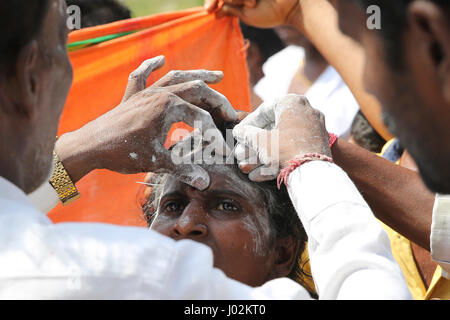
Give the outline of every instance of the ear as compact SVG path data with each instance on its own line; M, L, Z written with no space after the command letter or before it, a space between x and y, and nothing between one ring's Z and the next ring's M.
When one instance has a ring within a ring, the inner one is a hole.
M18 54L15 65L11 70L7 80L9 84L10 94L10 100L13 105L14 111L25 117L30 119L34 118L38 111L38 87L39 83L38 78L38 62L39 50L37 40L32 40L29 44L23 47Z
M287 277L291 272L297 262L297 256L299 248L299 241L293 237L287 237L280 239L276 240L274 248L275 256L274 267L272 273L272 279L283 277Z
M439 83L440 81L442 95L446 102L450 104L450 26L446 12L442 8L430 1L418 0L412 2L408 9L408 16L411 29L419 39L425 46L426 54L430 63L434 66ZM418 50L422 50L424 47L419 47Z

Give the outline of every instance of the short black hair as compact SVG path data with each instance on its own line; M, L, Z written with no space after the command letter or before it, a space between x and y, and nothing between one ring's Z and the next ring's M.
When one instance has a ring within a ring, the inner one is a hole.
M371 125L367 119L360 110L355 117L351 127L351 134L355 142L360 146L371 152L380 153L382 149L386 142L377 132Z
M241 29L244 37L253 43L257 44L260 50L265 62L272 56L285 48L286 46L276 32L272 29L264 29L252 27L245 24L241 22Z
M395 70L401 70L404 66L401 37L408 25L407 11L408 7L414 0L353 0L365 11L370 5L377 5L381 10L381 29L377 30L382 36L385 47L387 60L391 67ZM428 0L443 8L450 15L450 0ZM349 0L340 0L344 2Z
M81 12L81 27L83 28L95 26L109 23L117 21L131 18L131 13L129 9L124 5L115 0L67 0L67 6L76 5L80 8Z
M2 30L2 35L0 39L0 71L2 72L9 66L14 64L21 49L31 42L38 35L42 28L45 17L48 12L50 0L0 0L0 30Z

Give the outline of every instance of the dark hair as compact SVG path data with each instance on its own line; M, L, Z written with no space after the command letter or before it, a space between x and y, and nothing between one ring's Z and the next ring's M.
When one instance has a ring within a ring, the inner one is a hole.
M379 153L382 149L386 142L377 132L371 125L360 110L355 117L351 127L351 134L356 143L360 146L372 152Z
M257 188L264 202L267 206L270 226L270 239L271 243L278 239L290 236L298 240L299 246L296 258L296 263L288 276L299 283L310 293L313 298L318 298L311 280L313 277L304 270L304 266L309 260L303 261L303 254L306 248L307 239L307 235L298 217L298 215L292 203L286 187L283 185L279 191L275 180L262 183L254 183L255 188ZM159 204L164 185L167 179L167 175L162 174L154 176L151 182L153 186L153 191L143 204L142 207L146 221L149 227L155 218ZM226 123L222 129L222 133L226 136L225 129L230 129L234 127L235 123ZM236 172L242 179L248 179L248 176L243 174L235 165Z
M129 9L124 5L115 0L67 0L67 6L76 5L80 7L81 11L81 26L82 28L95 26L131 18L131 13Z
M415 0L353 0L365 11L370 5L377 5L381 10L381 29L377 30L381 35L385 46L387 59L391 67L395 70L401 70L404 66L402 47L402 34L408 26L407 12L408 6ZM445 10L450 10L450 0L429 0ZM437 51L435 54L439 54Z
M0 30L3 31L0 40L0 71L3 72L7 66L14 65L20 50L32 41L38 35L42 28L44 19L48 11L49 5L49 0L0 0Z
M276 32L272 29L264 29L252 27L245 24L241 23L241 29L244 37L254 43L258 46L264 59L263 63L272 56L285 48L286 46Z

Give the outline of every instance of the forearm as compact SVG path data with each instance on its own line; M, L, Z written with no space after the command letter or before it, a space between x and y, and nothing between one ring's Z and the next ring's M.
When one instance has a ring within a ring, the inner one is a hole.
M365 59L364 50L360 45L340 31L338 23L338 16L334 7L326 0L301 0L301 10L298 11L300 16L291 20L295 27L305 34L327 60L339 73L354 95L360 106L361 110L371 124L376 130L386 141L393 137L391 133L386 128L382 120L380 103L375 97L367 92L364 87L363 78Z
M415 172L398 166L359 147L339 139L332 149L334 161L349 175L360 191L378 219L409 239L427 250L430 250L430 236L432 217L432 213L435 197L424 185L419 175Z

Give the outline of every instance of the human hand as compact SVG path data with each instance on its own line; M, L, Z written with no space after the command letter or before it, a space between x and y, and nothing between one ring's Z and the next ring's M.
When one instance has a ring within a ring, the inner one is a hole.
M202 132L210 130L214 133L215 144L226 144L216 126L211 115L226 121L235 121L238 115L224 96L208 87L205 83L216 83L222 81L223 73L203 70L171 72L150 87L145 89L147 78L155 70L163 66L165 57L158 57L146 61L130 75L129 82L122 102L115 108L76 131L62 136L57 143L55 149L69 174L75 182L94 169L106 169L120 173L129 174L144 172L169 173L174 175L182 181L201 190L206 189L209 185L209 174L199 166L194 164L185 164L175 165L172 161L170 152L164 146L169 131L174 123L183 122L193 127L197 124L201 124L201 128L195 128Z
M284 25L294 25L298 23L297 19L301 19L300 4L301 0L205 0L205 9L209 12L217 11L217 17L230 16L235 16L239 18L245 23L256 27L269 28ZM221 3L223 3L223 7L219 7Z
M329 136L325 126L324 114L311 107L306 97L292 94L276 101L263 103L257 110L249 115L233 129L233 134L238 142L235 152L235 156L238 160L240 169L245 173L249 173L250 180L260 182L274 179L278 176L279 170L285 168L289 160L297 156L303 156L310 153L318 153L331 157L331 151L329 145Z

